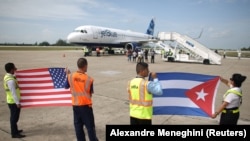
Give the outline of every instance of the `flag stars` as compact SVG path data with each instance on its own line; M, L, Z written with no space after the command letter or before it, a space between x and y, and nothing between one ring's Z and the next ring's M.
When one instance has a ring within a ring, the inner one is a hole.
M209 95L207 94L209 93L205 93L203 89L199 92L196 92L197 96L197 99L195 100L203 99L201 100L205 101L205 96Z
M65 81L66 79L66 75L63 68L50 68L49 71L51 75L53 82L55 88L63 88L64 86Z

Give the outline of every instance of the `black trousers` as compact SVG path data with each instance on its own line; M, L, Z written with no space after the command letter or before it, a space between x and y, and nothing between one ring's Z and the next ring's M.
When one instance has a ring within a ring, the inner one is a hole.
M133 125L152 125L152 120L150 119L140 119L132 117L130 117L130 124Z
M237 125L238 120L240 115L240 112L236 113L231 112L227 110L227 112L225 113L221 113L220 121L219 124L222 125Z
M19 120L21 109L22 108L18 108L16 104L8 104L10 111L10 123L11 131L11 135L15 135L19 134L18 131L18 127L17 123Z
M151 63L154 63L154 56L151 56Z
M73 106L74 120L75 134L76 132L77 141L85 141L85 134L83 129L85 125L88 133L89 141L98 141L98 139L96 135L94 119L94 116L92 107L86 106Z

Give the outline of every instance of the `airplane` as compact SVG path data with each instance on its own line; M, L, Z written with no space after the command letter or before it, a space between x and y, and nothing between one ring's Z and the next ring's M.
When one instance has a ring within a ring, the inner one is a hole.
M117 29L105 27L89 25L81 26L78 27L72 32L67 36L67 41L72 44L90 46L103 46L121 48L129 49L134 50L138 47L140 48L150 42L158 40L157 39L157 38L153 36L154 32L154 25L155 27L154 19L152 19L146 32L146 33L133 32L133 31Z

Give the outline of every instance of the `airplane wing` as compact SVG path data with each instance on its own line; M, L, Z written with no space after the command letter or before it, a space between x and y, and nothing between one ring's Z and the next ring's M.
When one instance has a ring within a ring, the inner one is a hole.
M153 39L138 41L128 41L120 42L121 44L134 43L139 43L140 44L152 42L156 42L161 41L157 38L153 38Z

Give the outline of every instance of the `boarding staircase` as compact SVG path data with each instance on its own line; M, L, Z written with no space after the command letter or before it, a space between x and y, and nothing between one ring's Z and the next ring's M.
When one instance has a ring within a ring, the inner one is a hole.
M162 41L159 41L155 43L155 47L159 47L163 49L164 49L165 53L166 52L170 49L174 49L169 45L167 44Z
M158 39L163 42L158 43L160 44L164 42L165 41L169 41L174 42L176 43L175 48L175 57L179 55L177 55L177 49L176 49L178 46L178 50L181 50L187 53L188 53L190 61L195 61L202 62L205 64L221 64L221 56L203 45L197 41L190 37L186 35L182 35L178 33L174 32L159 32L158 35ZM170 46L169 47L165 45L158 45L163 48L165 49L163 50L167 50ZM178 58L173 58L177 61L178 61Z

